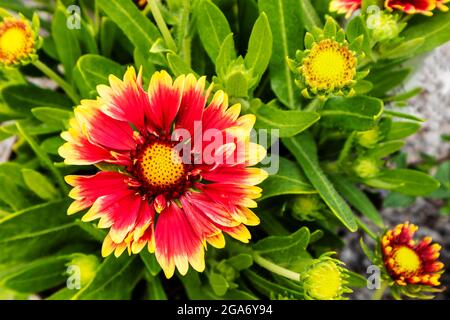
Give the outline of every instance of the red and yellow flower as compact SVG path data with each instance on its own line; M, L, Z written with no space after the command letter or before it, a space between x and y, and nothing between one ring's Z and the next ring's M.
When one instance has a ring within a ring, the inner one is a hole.
M361 6L361 0L332 0L330 3L329 7L329 11L332 12L336 12L339 14L346 14L345 18L349 18L352 15L354 11L358 10Z
M396 284L401 286L405 286L409 284L417 285L436 286L440 285L439 279L444 267L443 263L437 260L441 246L436 243L432 243L431 237L425 237L419 242L414 241L414 235L418 229L417 225L406 223L397 225L394 229L390 230L382 237L381 244L384 265L387 271Z
M385 0L385 8L391 11L394 9L400 10L408 14L421 14L430 16L432 15L432 11L436 8L437 2L436 0ZM448 1L444 0L442 1Z
M32 26L29 21L24 18L17 18L10 16L6 16L0 24L0 65L7 67L12 67L29 63L36 57L36 48L39 41L35 26ZM34 25L37 20L37 18L33 22Z
M422 14L430 16L432 15L432 11L437 8L442 11L448 11L448 7L444 4L449 2L450 0L384 0L384 6L388 11L398 10L402 11L408 14ZM339 14L345 14L348 19L353 13L353 12L361 8L361 0L333 0L330 2L329 11L332 12L336 12Z
M256 185L267 177L267 173L262 169L252 167L265 157L266 151L261 145L250 141L250 133L255 121L254 115L240 116L240 104L229 107L227 95L221 91L217 91L206 108L210 88L205 90L205 77L197 79L192 74L180 76L174 80L164 71L153 73L147 93L142 87L141 72L136 76L134 68L128 68L123 80L110 76L110 86L102 85L97 87L99 95L96 100L83 100L75 110L75 117L70 122L70 129L61 135L67 142L59 150L60 155L65 158L65 163L70 165L113 164L117 171L103 171L87 176L67 176L66 180L73 188L69 194L75 200L68 209L68 215L90 208L81 220L88 221L99 219L98 228L110 228L102 246L102 255L107 256L113 253L118 256L125 252L137 254L146 246L154 253L166 276L171 278L176 267L181 274L185 275L190 265L199 272L204 270L204 251L207 243L217 248L223 248L225 244L223 232L243 242L248 242L251 236L245 225L257 225L260 219L248 208L254 208L262 190ZM215 130L227 143L201 139L209 130ZM202 157L208 151L212 158Z

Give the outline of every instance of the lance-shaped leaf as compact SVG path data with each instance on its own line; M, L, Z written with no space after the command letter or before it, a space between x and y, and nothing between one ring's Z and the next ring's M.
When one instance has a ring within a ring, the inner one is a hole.
M300 91L294 82L295 76L289 68L286 62L286 57L294 57L297 50L302 49L303 44L304 30L301 22L300 11L293 8L298 8L298 0L260 0L258 3L260 12L266 12L272 32L273 38L273 44L272 55L269 66L270 70L270 79L272 89L282 103L291 108L296 108L300 100Z
M263 190L263 196L258 200L261 200L280 195L295 194L312 194L317 192L307 179L299 166L295 163L280 156L279 161L279 169L277 173L268 177L260 186Z
M353 212L347 204L337 192L334 187L320 167L317 156L317 149L314 141L311 135L303 133L292 138L286 138L282 139L284 145L289 149L303 169L306 176L307 176L311 183L317 190L323 200L340 221L351 231L357 231L357 226Z

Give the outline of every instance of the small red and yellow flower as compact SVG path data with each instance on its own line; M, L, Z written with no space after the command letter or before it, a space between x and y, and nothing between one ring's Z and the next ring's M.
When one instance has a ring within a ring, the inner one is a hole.
M425 15L430 16L432 15L432 11L436 8L436 0L385 0L385 8L391 11L395 9L400 10L408 14L421 14ZM448 0L443 0L446 1Z
M436 286L440 285L439 279L444 267L443 263L437 260L441 246L436 243L432 243L431 237L425 237L419 242L414 241L414 235L418 229L417 226L407 222L398 225L393 229L386 232L381 241L381 246L384 264L388 273L397 285L404 286L411 284L417 285Z
M354 11L358 10L361 6L361 0L332 0L330 3L329 7L329 11L332 12L336 12L339 14L346 14L345 17L348 18L352 15Z
M229 107L227 95L222 91L217 91L208 105L207 100L211 89L205 89L205 76L197 80L193 74L179 76L174 80L164 71L153 73L148 91L143 90L141 72L136 76L134 68L129 68L125 74L123 81L113 76L109 78L110 86L102 85L97 87L99 95L96 100L83 100L75 110L75 117L70 122L70 128L61 135L67 142L60 148L59 153L69 165L111 164L118 170L104 171L88 176L67 176L66 180L73 188L69 194L75 200L68 209L68 215L90 208L81 220L88 221L99 219L98 228L110 228L103 244L102 255L107 256L113 253L118 256L125 252L137 254L146 246L154 255L169 279L174 273L176 267L183 276L188 270L189 264L200 273L205 268L204 253L207 243L217 248L223 248L225 244L223 232L243 242L248 242L251 236L245 225L253 226L259 224L259 219L249 208L256 207L255 199L261 195L261 188L255 186L268 176L265 170L252 167L265 157L266 149L260 145L250 141L250 133L255 121L254 115L240 115L240 104ZM210 130L220 134L212 139L199 139ZM212 158L204 156L211 153Z
M4 18L2 22L0 22L0 65L7 67L12 67L20 65L24 65L32 61L36 57L36 50L38 39L37 32L35 32L34 28L26 18L17 18L10 16Z

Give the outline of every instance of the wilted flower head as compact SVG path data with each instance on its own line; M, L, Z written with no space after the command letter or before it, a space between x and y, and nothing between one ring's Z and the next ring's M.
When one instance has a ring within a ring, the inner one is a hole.
M37 58L36 52L40 41L38 34L39 22L36 14L33 19L33 25L31 25L29 21L22 17L17 18L9 16L4 18L2 22L0 22L0 65L7 67L14 67L28 64Z
M353 292L346 286L347 284L345 270L342 266L344 263L329 256L334 253L328 253L323 255L312 263L302 275L304 292L306 299L323 300L339 300L346 299L343 294Z
M110 86L102 85L97 87L100 96L95 100L83 100L75 110L75 118L71 120L69 130L61 135L67 142L58 150L66 164L79 165L99 164L106 163L105 170L91 176L67 176L66 181L74 187L69 195L75 200L68 210L69 215L90 208L81 220L88 221L99 219L99 228L109 228L109 233L103 242L102 255L107 256L114 252L117 257L125 252L137 254L146 246L156 257L167 277L171 277L176 267L182 275L186 274L190 265L197 271L204 271L204 251L207 242L217 248L223 248L225 244L223 232L243 242L248 242L251 236L245 225L258 225L259 219L249 208L256 207L255 199L261 195L261 189L255 186L267 177L267 172L259 168L250 168L265 157L265 149L260 145L250 141L250 134L255 121L255 115L240 116L240 104L229 107L227 95L222 90L215 93L209 105L205 108L210 90L205 90L205 76L197 80L193 74L179 76L174 81L166 71L153 73L147 93L141 86L141 72L136 76L135 69L129 68L122 80L110 75Z
M357 73L358 55L362 55L361 49L362 37L359 37L349 44L345 37L345 33L332 18L328 18L323 30L317 28L311 33L307 32L305 36L305 51L297 51L295 61L288 60L290 68L299 76L297 84L302 90L302 94L307 98L311 98L315 96L324 97L335 95L353 95L354 91L352 87L356 84L357 80L361 79L367 75L367 71Z

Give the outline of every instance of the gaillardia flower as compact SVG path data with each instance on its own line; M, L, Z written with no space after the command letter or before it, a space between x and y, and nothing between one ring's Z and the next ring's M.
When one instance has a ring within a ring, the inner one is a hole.
M391 10L396 9L404 12L408 14L421 14L431 16L433 11L437 6L440 10L445 11L449 9L443 4L450 0L385 0L385 5L386 9Z
M336 12L339 14L346 14L345 18L349 18L352 15L354 11L358 10L361 6L361 0L331 0L329 7L329 11L332 12Z
M432 244L432 239L428 237L423 238L420 242L416 242L413 238L415 233L419 228L414 225L407 222L406 223L397 225L394 229L390 230L382 237L381 244L384 265L389 275L397 285L404 286L410 284L415 285L436 286L440 285L439 279L444 267L443 263L438 261L440 245L436 243Z
M35 14L32 25L31 23L23 17L17 18L10 16L5 17L1 23L0 21L0 65L6 67L14 67L28 64L37 58L36 52L40 41L38 34L39 26L39 20Z
M259 219L249 208L256 207L255 199L261 195L261 188L254 186L266 178L267 174L263 169L250 168L265 157L266 151L261 145L250 141L250 133L255 121L254 115L240 116L240 104L229 107L227 95L220 90L215 93L209 105L205 109L210 89L205 90L205 76L197 80L193 74L179 76L174 80L164 71L153 73L147 93L142 87L141 72L137 75L132 67L125 73L123 81L113 76L109 78L110 86L101 85L96 88L100 96L95 100L83 100L75 110L75 117L70 122L70 129L61 135L67 142L58 150L66 164L77 165L95 164L106 170L90 176L67 176L66 181L74 187L69 194L75 200L68 209L68 215L90 208L83 217L83 222L99 219L98 228L110 228L102 246L102 256L109 256L113 251L116 257L125 252L137 254L146 246L153 252L167 277L172 277L176 267L182 275L186 274L190 265L199 272L205 270L204 253L207 243L217 248L223 248L225 244L223 232L243 242L248 242L251 236L245 225L258 225Z
M353 291L347 287L347 275L344 268L342 266L344 263L329 256L335 253L326 253L312 263L302 274L303 284L305 299L313 300L342 300L347 298L343 295L346 293L350 293Z
M364 78L368 73L368 71L357 72L358 56L364 55L361 51L362 36L355 39L349 44L345 38L345 33L332 18L328 18L323 30L315 28L312 33L307 32L305 36L305 51L297 51L295 61L288 60L289 67L300 77L296 81L297 85L302 89L302 94L307 98L312 98L316 96L324 98L325 97L334 95L339 96L352 96L355 92L353 87L359 79Z

